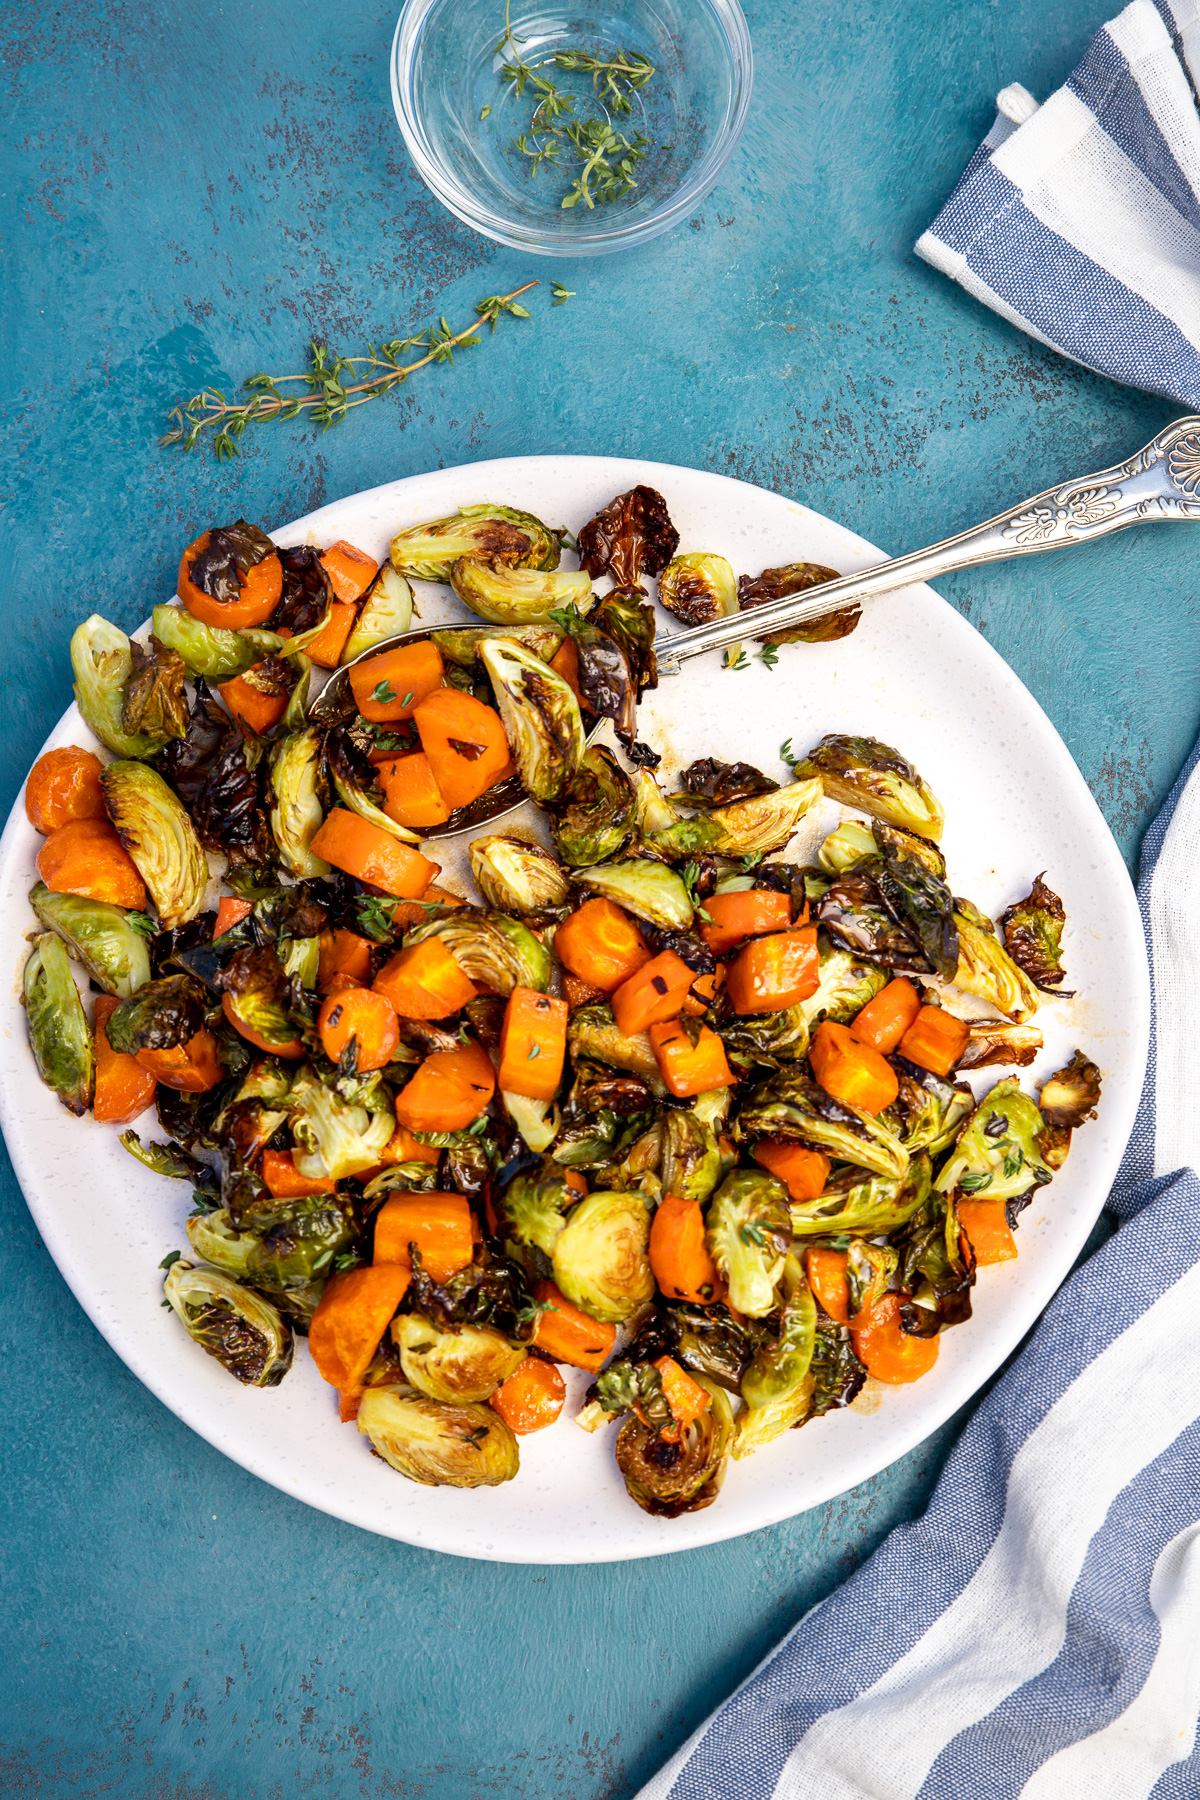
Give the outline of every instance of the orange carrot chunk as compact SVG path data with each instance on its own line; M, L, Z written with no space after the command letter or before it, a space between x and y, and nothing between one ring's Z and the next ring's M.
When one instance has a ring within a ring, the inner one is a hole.
M578 700L582 700L579 678L578 650L574 639L569 634L563 641L555 655L551 660L550 666L568 683Z
M388 648L350 667L349 679L356 706L363 717L375 722L398 721L412 718L416 708L426 697L441 686L444 675L443 659L436 645L429 639Z
M555 934L554 949L559 959L573 975L603 993L611 993L651 960L652 953L632 917L610 899L597 897L586 901L563 921Z
M93 1112L96 1122L122 1124L132 1123L154 1100L156 1083L154 1075L137 1062L136 1056L113 1051L107 1035L107 1023L112 1013L122 1002L116 997L102 994L96 997L94 1015L95 1075Z
M665 1298L708 1304L718 1297L721 1283L705 1243L705 1220L699 1202L666 1193L655 1212L650 1230L648 1256L657 1284Z
M36 857L37 871L51 892L69 893L139 911L146 906L146 890L142 878L108 819L82 817L68 821L47 837Z
M798 1203L815 1199L823 1192L830 1172L830 1159L822 1153L795 1144L764 1142L755 1143L753 1155L759 1164L785 1183L791 1200Z
M488 1402L517 1435L527 1435L552 1425L560 1416L565 1399L565 1384L555 1365L538 1357L527 1357L490 1397Z
M312 1178L301 1175L295 1166L294 1155L266 1149L262 1158L262 1176L269 1193L276 1198L295 1198L328 1193L336 1186L329 1176Z
M314 638L309 641L305 652L311 661L318 666L329 669L337 667L356 619L357 611L355 606L335 600L330 607L328 616L322 628Z
M705 1411L711 1406L711 1395L669 1355L655 1360L653 1365L660 1375L664 1396L672 1416L674 1429L661 1434L669 1440L678 1441L683 1432Z
M162 1049L145 1049L137 1051L135 1060L153 1075L157 1083L183 1092L205 1092L216 1086L225 1076L218 1056L216 1039L203 1027L186 1044Z
M319 560L327 575L336 600L340 602L353 604L360 599L375 577L379 566L369 555L344 540L340 540L321 553Z
M435 689L416 705L413 716L424 752L428 758L438 790L452 810L467 805L515 771L502 721L494 710L470 695L448 687Z
M902 1329L900 1296L887 1293L876 1305L862 1325L851 1325L851 1332L856 1352L870 1374L881 1381L894 1386L911 1383L928 1373L936 1363L939 1351L939 1337L920 1338L906 1334Z
M788 895L765 890L752 889L709 896L704 902L704 910L709 916L709 922L700 924L700 934L711 949L719 955L744 939L765 933L786 930L791 924L791 901Z
M100 780L102 765L97 757L89 751L73 746L47 751L35 763L26 780L25 807L27 816L37 831L46 836L75 819L87 818L108 821Z
M317 1026L323 1049L332 1063L338 1064L351 1041L355 1043L355 1068L358 1073L368 1073L387 1066L400 1040L396 1010L384 994L367 988L352 988L326 997L318 1015Z
M815 992L819 982L819 958L816 927L801 927L752 939L726 969L726 988L736 1012L740 1015L784 1010Z
M544 1310L539 1313L534 1340L538 1348L557 1362L597 1372L611 1353L616 1343L616 1326L593 1319L568 1301L552 1281L540 1281L534 1287L534 1297Z
M940 1007L922 1006L914 1022L899 1041L899 1054L917 1065L943 1077L948 1076L955 1068L966 1047L970 1034L969 1024Z
M396 1098L396 1118L411 1131L439 1132L465 1129L489 1105L495 1090L495 1075L490 1060L480 1044L470 1044L454 1050L433 1052L426 1058Z
M428 830L450 819L451 809L438 788L429 759L422 751L394 759L380 767L379 774L384 793L383 811L397 823L415 830Z
M515 987L508 1000L501 1031L499 1085L503 1091L539 1100L553 1100L560 1082L565 1058L568 1009L566 1001L527 988Z
M719 1036L705 1025L699 1025L697 1042L693 1044L682 1024L678 1020L652 1025L648 1030L663 1079L671 1093L677 1097L687 1097L733 1084L735 1078L729 1067L723 1043Z
M375 947L370 940L345 928L320 933L317 988L319 994L325 995L333 991L333 981L336 976L346 976L358 985L369 985L371 978L372 954Z
M612 995L612 1010L619 1028L627 1035L639 1034L651 1025L678 1017L696 976L694 971L675 953L668 950L652 958L623 983Z
M921 1010L920 996L913 983L902 976L893 979L860 1010L849 1026L854 1037L885 1055L893 1053Z
M472 1263L475 1225L466 1198L456 1193L393 1192L375 1216L374 1264L397 1264L411 1268L411 1247L415 1242L426 1273L441 1284Z
M400 898L420 899L439 870L439 866L425 858L410 845L402 842L380 827L344 808L333 808L312 840L311 848L314 854L355 877Z
M965 1233L974 1253L977 1265L986 1266L1014 1259L1018 1256L1016 1240L1007 1220L1004 1201L959 1200L958 1209L959 1224Z
M250 670L218 685L218 690L228 710L258 735L264 735L275 727L283 717L289 702L288 694L266 694L247 678L258 665L254 665Z
M886 1060L870 1046L859 1043L845 1026L826 1020L820 1024L810 1046L809 1059L818 1084L835 1100L873 1115L895 1102L899 1089L898 1077Z
M362 1379L409 1285L410 1269L397 1263L336 1272L326 1284L310 1325L308 1341L312 1358L323 1379L347 1395L360 1389Z
M812 1247L805 1253L805 1264L809 1284L814 1295L828 1316L842 1324L848 1323L850 1299L847 1272L848 1258L846 1252L822 1247Z
M380 970L374 982L374 991L386 997L400 1017L417 1020L447 1019L476 997L476 985L466 976L453 956L440 939L431 937L398 952Z
M223 895L218 901L217 914L213 932L214 941L241 922L253 912L253 905L250 901Z
M270 553L242 575L238 598L227 602L218 600L192 583L190 573L194 561L209 545L211 532L206 530L183 552L177 578L177 593L185 609L205 625L234 630L264 626L282 595L282 567L278 553Z

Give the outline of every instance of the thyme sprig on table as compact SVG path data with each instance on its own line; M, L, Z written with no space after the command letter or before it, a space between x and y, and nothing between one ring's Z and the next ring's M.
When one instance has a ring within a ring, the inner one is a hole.
M529 309L519 304L519 297L541 284L534 280L506 295L489 295L475 305L476 320L462 330L454 333L444 317L421 333L368 346L365 355L342 356L314 338L311 343L309 368L302 373L274 377L260 371L241 385L252 397L243 401L228 399L220 389L206 388L174 408L170 416L172 427L159 441L161 446L178 445L190 452L204 431L213 430L212 446L218 461L240 454L238 442L248 425L304 417L326 430L344 418L347 412L387 393L430 364L454 361L454 351L477 346L480 332L490 324L493 334L502 316L530 319ZM556 282L552 284L553 304L560 304L571 295ZM287 385L301 383L308 390L299 394Z

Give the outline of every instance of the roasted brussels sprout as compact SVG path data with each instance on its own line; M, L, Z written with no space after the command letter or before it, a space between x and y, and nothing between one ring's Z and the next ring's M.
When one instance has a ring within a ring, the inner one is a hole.
M930 967L914 932L886 905L874 875L883 871L878 861L837 876L813 902L813 916L831 938L848 949L887 968L929 973Z
M81 715L96 737L118 757L146 758L158 754L163 742L146 732L126 732L123 723L124 693L133 665L130 641L124 632L95 613L78 626L71 639L70 656L75 677L74 694Z
M843 819L836 830L825 839L818 853L818 861L822 869L834 876L847 872L878 856L879 848L874 835L869 827L854 819Z
M449 582L453 563L464 557L484 558L506 565L554 571L558 566L563 532L550 530L532 515L514 509L485 503L460 509L456 515L408 528L398 533L391 541L391 563L396 572L411 579Z
M822 797L822 785L815 779L797 780L774 791L717 808L707 815L709 823L721 827L721 841L712 847L724 855L738 857L768 854L784 847L797 830L802 819Z
M924 1152L914 1156L903 1177L862 1177L859 1171L847 1170L837 1177L816 1200L791 1204L791 1226L794 1236L801 1238L848 1232L882 1234L896 1229L914 1215L927 1200L930 1189L930 1159Z
M738 1117L734 1134L748 1141L767 1136L786 1142L799 1142L878 1175L901 1178L907 1169L908 1155L889 1121L837 1103L808 1076L795 1069L781 1069L762 1084L748 1097Z
M861 960L847 950L833 947L822 933L818 940L820 953L818 988L799 1005L811 1029L825 1019L845 1024L853 1019L866 1003L885 986L889 978L885 970L872 963Z
M204 1021L204 1002L202 990L186 975L176 974L145 982L111 1014L106 1027L106 1034L113 1049L122 1054L135 1055L142 1049L166 1049L186 1043L201 1029Z
M629 1072L641 1078L649 1093L661 1097L666 1091L662 1083L657 1060L647 1033L627 1035L617 1026L609 1006L602 1002L592 1002L572 1010L568 1023L568 1043L573 1060L578 1064L581 1059L592 1059Z
M475 838L468 848L472 876L487 905L495 909L521 913L532 913L563 908L569 903L570 883L562 868L541 846L511 836L498 835Z
M758 577L740 576L737 587L740 610L745 613L768 603L837 579L837 572L824 566L801 562L763 570ZM861 616L861 608L854 603L791 627L767 634L757 641L780 645L792 642L817 643L841 639L855 629Z
M274 1306L260 1295L216 1269L193 1265L181 1257L170 1265L164 1284L164 1297L195 1342L245 1386L276 1387L291 1367L294 1345L292 1331Z
M705 624L719 618L733 615L739 611L737 585L732 567L724 557L706 552L691 552L674 558L663 571L658 580L658 598L661 604L690 626Z
M1049 1077L1040 1089L1038 1105L1043 1117L1051 1126L1074 1129L1095 1115L1095 1108L1100 1099L1101 1079L1099 1068L1077 1049L1070 1063Z
M444 1404L399 1385L369 1387L362 1396L357 1417L357 1430L368 1438L375 1452L401 1474L423 1485L468 1488L496 1486L515 1477L520 1466L517 1439L495 1410L484 1404Z
M798 778L819 778L827 797L855 807L898 828L938 841L944 825L944 812L933 793L910 762L897 751L871 738L829 734L793 769Z
M993 1019L971 1020L968 1043L957 1065L959 1071L997 1064L1023 1066L1032 1064L1043 1045L1043 1036L1038 1027L1005 1022Z
M552 1255L555 1244L565 1225L565 1215L578 1198L577 1193L569 1186L558 1165L548 1161L536 1170L516 1175L494 1199L500 1236L521 1247L533 1246L547 1257Z
M310 1067L306 1066L298 1074L287 1097L292 1129L298 1147L294 1155L297 1169L305 1178L337 1180L378 1164L395 1128L395 1118L389 1106L381 1103L378 1110L369 1110L365 1105L349 1104L323 1085Z
M1027 896L1006 910L1001 919L1005 947L1010 957L1037 986L1066 998L1072 997L1062 986L1066 973L1062 960L1061 941L1067 918L1061 899L1047 886L1039 874Z
M150 978L150 958L145 934L131 923L131 915L122 908L67 893L52 893L40 880L29 893L30 903L42 924L60 936L71 955L82 964L90 978L107 993L125 999Z
M664 1122L661 1173L663 1191L687 1200L706 1203L721 1179L723 1171L723 1161L715 1130L692 1109L673 1109L666 1113Z
M866 1371L855 1352L851 1335L846 1327L818 1312L813 1359L810 1370L813 1387L809 1417L817 1417L828 1411L849 1405L861 1390L866 1378Z
M165 604L154 607L152 615L152 633L162 644L178 654L189 672L215 682L231 679L268 655L283 653L287 641L271 631L253 629L237 630L206 626L181 607Z
M773 1310L777 1302L776 1290L792 1235L787 1190L781 1182L763 1172L739 1169L728 1175L711 1200L706 1219L706 1244L717 1270L728 1285L730 1307L752 1318L761 1318Z
M497 637L484 641L480 654L495 693L497 704L522 781L529 795L543 804L564 799L584 754L585 740L578 700L568 682L513 638Z
M600 599L589 616L589 624L601 630L617 644L625 656L639 696L646 689L654 689L658 684L657 661L654 645L656 633L655 613L640 588L625 589L617 587ZM640 747L629 745L631 755L637 761ZM641 745L639 753L644 754L646 747Z
M723 1482L733 1436L733 1411L725 1390L702 1375L695 1376L711 1398L709 1406L676 1438L664 1437L658 1429L634 1416L627 1419L618 1433L615 1455L629 1494L648 1515L671 1518L707 1507L716 1499Z
M201 911L208 882L208 864L187 811L159 773L143 762L121 758L105 767L101 778L106 807L123 845L135 864L156 907L163 929L173 929L193 918Z
M795 1394L807 1377L815 1345L816 1307L798 1257L789 1254L785 1262L781 1283L783 1300L779 1313L777 1337L765 1339L760 1343L742 1380L741 1391L749 1409L756 1410Z
M546 992L549 982L552 961L546 948L527 926L503 913L482 913L464 907L412 929L405 940L409 946L434 936L442 942L468 978L498 994L506 996L519 986Z
M312 726L283 738L273 750L271 761L271 791L270 824L281 866L295 878L308 878L330 874L329 864L313 853L310 846L324 819L320 776L321 744L319 732Z
M450 582L458 598L478 616L496 625L522 625L545 619L552 609L573 605L585 612L592 602L591 583L585 572L557 570L546 572L491 563L486 560L467 556L451 565Z
M870 868L883 902L893 916L908 927L933 971L945 980L953 980L959 961L958 929L955 918L955 902L944 879L929 868L924 859L912 854L908 847L913 840L881 823L875 833L880 849L880 861Z
M128 737L147 736L160 744L184 736L187 732L189 709L185 690L186 670L182 657L152 634L147 647L134 640L130 642L131 672L124 690L121 719L122 730Z
M537 1154L547 1150L557 1137L561 1124L561 1112L556 1101L535 1099L506 1090L501 1090L501 1098L509 1117L527 1148Z
M35 939L23 973L23 996L29 1040L41 1079L76 1117L86 1113L91 1102L94 1072L92 1035L61 939L52 932Z
M577 870L573 880L590 892L613 901L638 918L665 931L688 931L693 923L694 909L685 884L678 874L657 861L639 859Z
M954 916L958 934L959 961L953 977L954 985L985 1000L1019 1024L1026 1024L1037 1010L1041 999L1038 988L1008 954L994 933L975 921L983 915L969 916L961 910Z
M285 1292L303 1287L331 1273L334 1259L351 1244L356 1233L346 1213L332 1194L288 1200L266 1200L255 1207L252 1229L237 1229L225 1208L188 1218L185 1227L191 1248L197 1258L256 1288Z
M573 610L556 612L555 619L566 620L576 649L576 685L584 710L594 719L611 719L618 738L628 751L636 739L636 713L638 689L626 652L614 638L591 623L583 620Z
M445 660L468 672L482 670L480 651L484 642L491 638L501 636L514 639L534 655L549 664L561 645L564 633L557 625L546 622L502 628L479 626L434 629L429 633L430 639L439 649Z
M777 1068L782 1063L796 1063L805 1057L809 1042L809 1030L802 1005L797 1004L781 1011L740 1017L734 1014L726 1019L719 1019L716 1029L724 1044L731 1066L740 1071L761 1068Z
M380 568L368 591L355 623L347 640L340 659L343 664L350 662L368 650L392 637L406 633L412 627L413 597L408 581L391 564L385 563Z
M665 831L680 822L680 814L674 806L662 793L654 774L649 769L639 768L632 779L635 802L634 816L638 832L644 838ZM600 860L594 857L590 861Z
M934 1185L939 1193L952 1193L957 1187L965 1196L1007 1201L1051 1180L1052 1173L1043 1156L1038 1140L1046 1122L1034 1101L1022 1092L1016 1079L1011 1077L1001 1080L981 1102L960 1131L954 1149L937 1176Z
M502 1333L489 1326L468 1324L445 1330L423 1315L410 1313L398 1316L393 1322L390 1334L399 1351L403 1375L419 1392L438 1402L471 1404L486 1400L526 1357L524 1346L513 1346Z
M565 1297L595 1319L620 1324L653 1298L655 1285L647 1254L650 1217L641 1195L599 1191L580 1201L569 1214L565 1228L553 1242L552 1257L554 1280Z
M587 748L552 825L552 835L556 850L568 867L579 868L602 862L618 853L629 839L637 813L633 787L610 750L598 744Z
M779 791L780 784L752 765L742 762L726 763L710 757L696 760L681 772L682 799L689 805L723 807Z
M812 1414L814 1382L807 1373L798 1383L759 1407L746 1409L736 1419L733 1455L736 1460L741 1460L773 1441L788 1430L803 1425Z
M899 1094L888 1115L896 1120L901 1142L911 1156L923 1149L935 1158L954 1142L959 1127L974 1107L973 1093L967 1085L951 1082L896 1055L890 1059L899 1080Z
M578 550L582 568L594 579L609 573L618 587L635 587L643 573L656 577L667 566L677 549L679 536L672 524L662 495L648 486L639 485L611 501L578 533Z
M191 562L189 575L193 586L223 604L232 603L239 598L246 573L276 551L275 546L267 534L247 520L240 518L231 524L212 527L207 534L207 544Z
M265 865L276 854L262 792L263 765L256 748L250 746L229 714L211 698L203 677L197 677L187 737L165 746L162 760L169 779L189 812L202 847L225 854L231 870Z

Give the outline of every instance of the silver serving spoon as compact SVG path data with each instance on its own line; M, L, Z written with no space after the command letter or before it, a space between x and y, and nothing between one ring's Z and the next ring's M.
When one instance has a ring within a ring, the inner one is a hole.
M1186 416L1165 429L1126 462L1069 481L1027 499L991 519L936 544L790 596L656 640L659 676L677 675L688 658L795 625L811 622L861 599L938 577L955 570L1088 542L1143 522L1200 518L1200 416ZM447 837L491 823L517 809L511 791L498 790L490 811L485 796L470 809L470 818L454 815L446 825L426 833L427 837ZM349 664L336 672L310 709L312 718L332 722L346 706ZM354 660L359 663L394 645L428 638L429 629L406 632L374 646Z

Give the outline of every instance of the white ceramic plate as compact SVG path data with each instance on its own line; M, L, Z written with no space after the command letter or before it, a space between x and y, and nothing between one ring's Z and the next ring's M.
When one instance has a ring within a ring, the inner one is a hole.
M0 1116L18 1175L44 1241L83 1308L127 1365L163 1402L218 1449L285 1492L360 1527L432 1549L495 1560L567 1564L654 1555L733 1537L811 1508L875 1474L935 1430L978 1389L1025 1333L1066 1275L1105 1199L1136 1111L1148 1043L1148 980L1136 902L1118 850L1073 760L1044 713L996 652L938 595L922 585L868 603L858 632L838 644L785 648L773 673L753 659L745 672L725 672L712 657L691 662L642 704L640 734L663 752L665 777L701 753L748 760L782 779L781 741L806 749L828 731L872 734L901 748L934 787L946 809L945 847L953 885L995 917L1042 871L1066 902L1068 970L1079 999L1048 1002L1037 1016L1047 1038L1039 1079L1081 1045L1105 1072L1100 1118L1077 1133L1067 1166L1021 1217L1019 1261L980 1272L971 1323L945 1334L936 1370L908 1389L869 1385L852 1408L816 1421L730 1469L722 1494L710 1509L669 1522L646 1517L626 1495L613 1460L613 1428L588 1437L570 1419L587 1377L575 1377L564 1416L552 1430L522 1441L519 1478L499 1489L470 1492L414 1486L373 1457L353 1427L338 1425L333 1397L301 1347L284 1385L269 1392L239 1388L160 1307L160 1258L185 1244L186 1185L151 1176L119 1147L116 1130L71 1118L36 1078L18 998L38 840L18 799L0 844L3 959L11 979L0 1005ZM615 494L642 480L664 493L684 548L721 551L740 572L804 558L849 572L881 560L881 553L847 530L793 502L730 479L665 465L592 457L527 457L429 473L347 497L273 534L283 544L346 538L381 558L395 529L483 500L517 506L575 530ZM463 617L448 589L421 588L423 622ZM90 741L73 705L47 745ZM985 1070L974 1082L980 1092L1005 1071ZM830 829L840 809L826 806L817 825ZM152 1112L140 1129L157 1134Z

